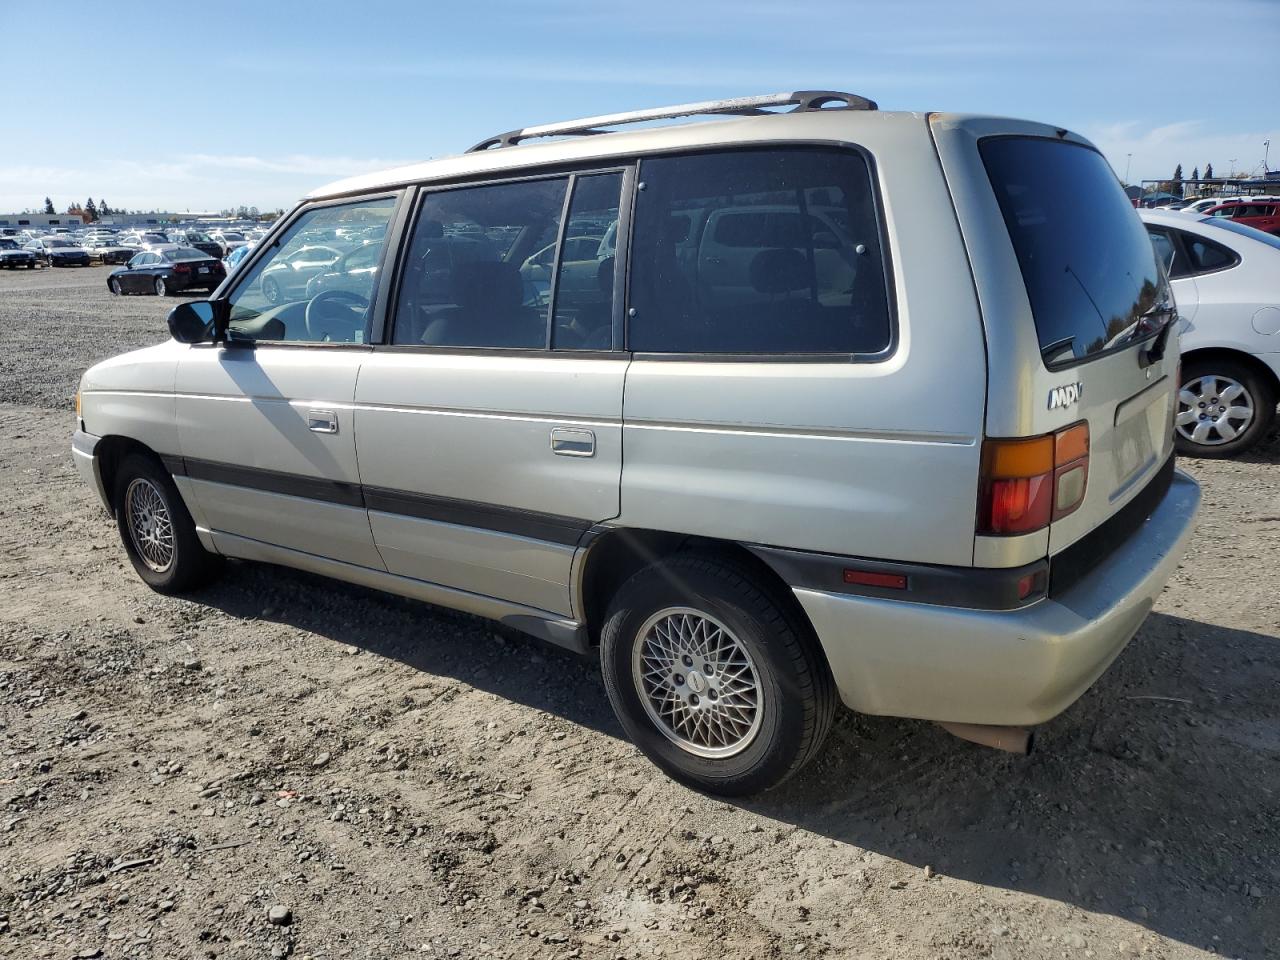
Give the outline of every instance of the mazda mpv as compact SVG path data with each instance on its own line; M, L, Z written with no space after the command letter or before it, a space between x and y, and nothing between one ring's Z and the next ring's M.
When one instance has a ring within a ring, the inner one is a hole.
M607 695L633 742L671 777L718 794L747 794L777 784L816 755L837 708L935 721L971 740L1017 751L1091 685L1139 628L1183 552L1199 501L1198 485L1173 467L1178 352L1168 280L1106 159L1084 138L1055 126L989 117L881 111L859 95L813 91L689 105L526 128L487 139L462 155L342 181L313 192L283 218L209 300L174 308L169 341L95 365L80 383L74 459L112 513L137 574L162 593L192 589L228 557L287 565L479 615L599 659Z

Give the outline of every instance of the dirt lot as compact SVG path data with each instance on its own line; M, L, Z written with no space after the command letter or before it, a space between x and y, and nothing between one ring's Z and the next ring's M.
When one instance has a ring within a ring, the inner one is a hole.
M1280 439L1240 462L1184 464L1205 484L1198 538L1156 611L1118 662L1076 706L1041 730L1037 755L1016 759L958 741L928 723L843 715L818 763L780 790L744 804L713 800L667 782L624 740L608 709L595 665L521 638L499 636L486 622L288 571L235 563L221 583L185 600L155 596L129 570L112 525L70 463L71 399L81 370L100 358L160 339L170 300L108 297L102 268L0 274L0 692L0 957L41 957L752 957L1030 958L1280 956ZM288 922L272 923L271 907L288 909Z

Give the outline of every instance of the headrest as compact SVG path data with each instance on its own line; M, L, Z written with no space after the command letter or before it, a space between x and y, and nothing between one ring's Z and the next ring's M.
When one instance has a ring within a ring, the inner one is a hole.
M427 219L420 222L417 232L420 238L428 240L441 239L444 235L442 221Z
M755 255L749 264L749 279L755 291L762 294L780 294L808 288L812 280L812 274L805 256L797 250L788 248L765 249Z

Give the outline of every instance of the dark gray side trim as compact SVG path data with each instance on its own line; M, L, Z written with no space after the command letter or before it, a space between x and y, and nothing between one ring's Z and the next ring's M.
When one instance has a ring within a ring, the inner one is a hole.
M771 547L743 545L765 562L791 587L882 598L892 600L988 610L1007 610L1029 605L1044 597L1048 582L1049 561L1039 560L1021 567L1002 569L938 566L837 556ZM906 576L907 589L881 588L843 582L843 571L847 569ZM1028 575L1036 577L1035 588L1027 599L1018 599L1018 582Z
M589 520L404 491L353 484L275 471L161 454L162 462L173 475L347 506L488 530L575 547L592 524Z
M591 526L591 521L455 499L365 486L365 505L371 510L466 526L483 528L565 545L577 545L582 536Z

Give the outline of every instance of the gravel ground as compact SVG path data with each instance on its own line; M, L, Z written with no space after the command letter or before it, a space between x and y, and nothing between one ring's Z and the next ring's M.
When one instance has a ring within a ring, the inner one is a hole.
M151 594L129 569L112 525L70 463L71 399L81 369L106 356L160 339L170 300L109 297L102 267L0 275L0 672L0 956L17 958L502 957L967 958L1280 957L1280 439L1236 463L1186 462L1204 485L1203 517L1189 555L1135 641L1086 697L1040 731L1037 755L1018 759L959 742L928 723L842 715L820 759L800 777L762 798L730 805L667 782L623 738L609 711L595 665L457 614L284 570L234 563L220 583L184 600Z

